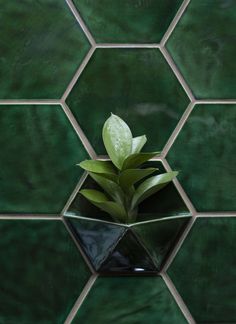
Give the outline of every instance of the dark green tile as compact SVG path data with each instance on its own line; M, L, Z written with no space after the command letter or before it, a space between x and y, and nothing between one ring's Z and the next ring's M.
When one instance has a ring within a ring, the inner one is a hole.
M97 271L101 265L112 251L117 244L119 239L125 231L125 227L103 222L83 219L77 218L69 218L68 221L69 226L71 227L75 235L86 254L89 258L92 264Z
M156 272L157 270L154 264L147 251L137 239L136 234L135 236L131 230L127 230L123 237L119 241L117 245L110 254L101 266L100 271L104 273L117 272L124 273L147 272Z
M220 211L218 210L232 211L236 210L236 202L235 198L236 184L235 180L236 176L235 162L236 160L236 146L235 142L236 134L235 122L236 116L236 105L197 105L194 109L188 120L170 151L167 158L173 169L181 170L178 177L188 194L196 208L200 211Z
M105 324L115 323L124 324L180 324L187 323L181 312L167 288L163 281L160 277L108 277L106 278L98 278L88 296L85 300L74 319L73 324L92 324L90 323Z
M112 112L118 115L128 123L133 131L134 135L146 134L148 138L148 143L145 149L156 150L161 150L175 127L179 119L186 108L188 103L188 99L182 88L160 52L158 49L98 49L95 53L68 97L67 102L73 113L98 154L104 154L104 149L101 136L102 128L105 121Z
M236 264L235 239L236 235L236 218L228 217L223 218L199 218L191 230L184 243L173 262L168 272L180 294L190 310L197 323L236 323L236 270L235 272Z
M21 1L20 6L18 1L5 1L1 0L0 21L0 28L1 32L0 37L0 98L13 99L48 98L59 98L63 93L89 48L89 44L77 22L73 16L64 0L49 0L37 1L27 0Z
M74 0L73 2L89 27L97 42L120 43L130 42L131 43L156 43L160 41L182 2L182 0L150 0L146 1L134 0L129 0L124 2L117 0L111 1L107 0L91 1L83 0Z
M236 98L236 63L235 59L236 15L236 1L218 0L219 1L209 0L192 0L173 33L167 45L168 48L183 75L197 97L210 99L217 98Z
M62 209L77 183L82 172L75 164L87 157L85 150L60 106L37 105L33 106L29 105L11 105L9 106L0 106L0 145L1 149L0 170L0 213L59 213Z
M20 323L25 324L34 323L41 324L64 323L65 320L79 295L90 276L90 273L82 258L64 226L62 222L54 220L53 221L23 220L0 220L0 231L1 235L0 246L1 282L0 283L0 323Z
M140 240L147 250L152 257L152 259L155 263L156 266L160 271L162 267L166 258L174 247L176 241L183 231L187 224L190 218L188 217L177 217L175 218L169 218L161 220L148 222L139 224L132 226L133 231L136 233Z

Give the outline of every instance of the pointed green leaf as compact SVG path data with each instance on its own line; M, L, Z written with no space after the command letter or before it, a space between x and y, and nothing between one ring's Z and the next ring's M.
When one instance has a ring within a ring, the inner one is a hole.
M126 222L127 217L126 212L123 206L115 202L111 201L109 201L107 197L103 193L96 190L90 189L84 189L79 192L94 205L112 216L113 219L117 222L117 221L122 222Z
M132 209L136 207L142 201L158 191L168 184L173 178L177 176L178 172L174 171L170 172L169 172L155 176L145 180L142 184L140 184L135 193L133 197L131 207L132 205Z
M108 118L103 127L103 133L102 131L103 140L105 147L110 158L114 164L118 169L122 169L122 165L125 158L131 154L132 146L132 134L127 124L119 117L113 114Z
M132 154L137 153L139 153L147 141L146 135L141 135L143 136L140 136L133 138L132 143Z
M116 171L113 165L110 161L91 160L85 160L78 164L78 165L85 170L89 172L97 173L102 175L105 177L114 181L117 181L117 176Z
M100 175L95 173L89 172L89 174L103 189L109 196L117 202L123 204L124 200L124 195L121 189L118 184L111 180L107 178L100 174Z
M152 152L148 153L136 153L131 155L126 158L123 164L122 169L123 170L128 169L132 169L137 167L145 162L149 160L160 153L161 152Z
M119 183L122 188L122 189L126 190L130 188L132 185L159 169L155 168L147 168L145 169L129 169L122 171L119 177Z

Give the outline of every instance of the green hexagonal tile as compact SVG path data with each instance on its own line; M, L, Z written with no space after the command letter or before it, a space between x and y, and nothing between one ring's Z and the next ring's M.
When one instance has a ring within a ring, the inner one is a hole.
M174 31L167 45L168 48L179 68L192 89L196 97L209 99L220 98L236 98L236 73L235 50L236 8L236 1L192 0L189 4L187 9Z
M236 234L236 217L215 217L204 218L197 219L197 220L183 244L172 264L168 272L174 283L197 323L236 323L236 310L235 306L236 302L236 274L235 270L236 266L235 238Z
M135 135L147 134L148 142L144 149L155 150L161 150L168 139L186 108L189 102L187 96L162 55L158 49L97 49L74 87L67 100L68 105L97 152L101 154L105 153L101 136L102 127L105 121L112 112L118 115L122 118L129 124Z
M236 146L235 142L236 134L235 122L236 116L236 105L199 105L195 106L190 116L169 152L167 158L173 168L181 171L178 178L195 206L200 211L232 211L236 210L236 202L235 198L236 184L235 180L236 176L235 162L236 154Z
M80 307L76 316L72 322L74 324L80 323L87 324L95 323L100 324L108 324L112 323L127 324L133 324L135 323L144 324L148 323L153 324L183 324L187 322L162 279L163 278L157 277L110 277L98 278L81 307Z
M77 183L82 171L76 164L88 156L83 146L62 109L60 106L51 105L0 105L0 145L1 149L0 170L0 213L59 213L63 208L66 202Z
M0 28L1 32L0 37L0 69L1 73L0 78L0 99L60 98L64 91L83 59L90 46L79 25L64 0L51 0L37 1L25 0L20 4L16 1L1 1Z
M0 282L0 323L64 323L66 318L89 278L91 274L65 227L61 221L53 220L49 221L43 220L0 220L0 227L1 236L0 245L0 259L2 280Z
M156 43L160 41L181 4L182 0L151 0L145 1L141 0L129 0L124 2L117 0L111 1L107 0L91 1L83 0L74 0L73 2L89 27L97 42L120 43Z

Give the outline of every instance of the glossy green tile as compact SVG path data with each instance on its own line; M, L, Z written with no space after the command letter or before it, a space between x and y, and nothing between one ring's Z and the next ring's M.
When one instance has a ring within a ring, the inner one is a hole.
M236 17L236 1L221 0L217 1L211 0L192 0L173 33L167 45L167 47L185 78L190 85L196 97L209 99L220 98L236 98L236 82L235 41Z
M144 149L149 150L161 150L165 144L187 106L188 100L184 91L158 49L97 49L93 56L77 82L67 100L68 104L83 130L94 147L97 153L101 154L105 153L102 142L101 133L104 122L109 116L111 111L121 117L129 124L135 135L147 134L148 142Z
M0 213L59 213L63 208L71 193L74 189L82 172L75 164L87 157L85 150L60 106L36 105L10 105L4 106L0 105L0 145L1 149L0 170Z
M121 239L117 242L117 246L113 250L101 266L100 272L105 273L117 272L124 273L157 272L157 269L144 246L140 242L134 234L133 231L128 229Z
M236 146L235 142L236 134L235 122L236 114L236 105L197 105L194 109L170 151L167 158L173 169L181 170L178 177L188 194L196 208L200 211L232 211L236 210L236 202L235 198L236 184L235 180L236 174L235 165L236 153Z
M197 323L236 323L236 310L235 306L236 302L236 256L235 247L236 225L236 218L228 217L220 218L201 218L197 220L194 226L191 230L184 243L173 262L168 272L178 290L194 317Z
M158 1L154 0L143 1L137 0L129 0L124 2L117 0L113 1L105 0L96 1L78 0L74 0L73 2L89 27L97 42L120 43L158 43L163 36L182 2L181 0L162 0Z
M65 1L61 0L46 0L40 1L24 0L19 5L18 1L0 1L1 6L0 19L0 51L1 55L0 60L0 99L60 98L84 57L90 46L80 27L70 11Z
M151 256L158 270L161 270L165 260L173 248L178 238L181 234L189 221L190 217L183 217L177 218L168 218L161 220L143 223L132 226L132 230L136 233L143 245Z
M187 323L181 312L163 281L160 277L108 277L104 278L98 278L89 294L80 308L72 324L92 324L90 323L105 324L115 323L124 324L144 324L148 323L153 324L180 324Z
M41 324L64 323L65 320L79 295L90 276L90 273L73 241L61 221L17 220L0 220L0 227L1 236L0 245L0 259L1 269L0 294L0 323L37 323Z
M103 222L83 219L77 218L67 218L68 223L86 254L89 258L92 264L97 271L102 264L113 250L117 243L120 238L125 231L125 227Z

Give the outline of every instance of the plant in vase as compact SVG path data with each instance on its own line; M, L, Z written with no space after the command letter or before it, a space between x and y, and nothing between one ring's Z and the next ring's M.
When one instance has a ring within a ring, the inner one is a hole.
M188 221L188 217L174 217L158 218L139 222L138 208L140 203L163 188L179 173L175 171L155 174L158 169L154 167L143 167L143 164L159 154L159 152L140 152L147 141L146 135L133 137L129 126L118 116L111 114L104 124L102 134L104 144L111 161L95 160L85 160L78 165L88 172L88 176L90 176L100 189L92 189L82 188L79 193L87 200L111 217L111 221L96 220L96 215L92 218L78 216L70 218L69 222L80 243L95 269L100 272L134 273L139 272L158 272L162 265L176 237Z

